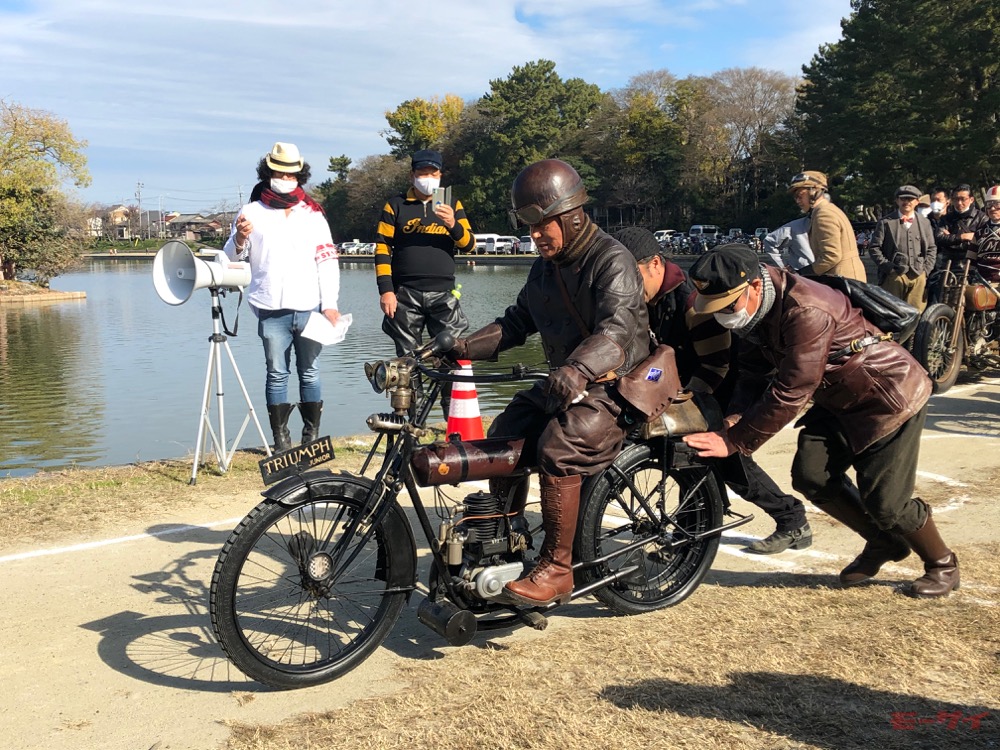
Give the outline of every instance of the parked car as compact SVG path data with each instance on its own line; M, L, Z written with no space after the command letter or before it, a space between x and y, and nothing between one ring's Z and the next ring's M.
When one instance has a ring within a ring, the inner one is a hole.
M529 234L524 236L520 237L520 252L524 254L537 254L538 252L533 240Z
M677 230L671 229L662 229L654 232L653 236L662 246L671 240L672 235L677 234Z
M729 239L736 240L740 239L744 234L742 228L730 228L727 236Z
M487 253L487 242L491 240L495 244L496 240L501 236L497 234L485 233L475 234L476 242L475 253Z

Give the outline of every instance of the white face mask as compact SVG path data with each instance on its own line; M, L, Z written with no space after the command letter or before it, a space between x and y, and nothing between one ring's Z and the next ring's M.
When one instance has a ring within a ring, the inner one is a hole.
M944 208L944 203L937 201L933 201L930 205L930 210L935 213L941 213Z
M733 313L714 313L714 317L719 324L725 328L732 330L743 328L750 323L752 316L745 307L744 309Z
M732 313L716 312L713 314L717 322L725 328L732 330L739 329L747 325L751 321L753 316L749 312L747 306L749 299L747 297L747 302L741 310Z
M414 178L413 183L414 187L424 195L432 195L435 189L440 188L440 177L426 176L419 176Z
M931 212L931 207L921 207L917 210L922 216L927 217Z
M277 178L271 178L270 183L271 190L279 194L291 194L298 186L297 180L289 180Z

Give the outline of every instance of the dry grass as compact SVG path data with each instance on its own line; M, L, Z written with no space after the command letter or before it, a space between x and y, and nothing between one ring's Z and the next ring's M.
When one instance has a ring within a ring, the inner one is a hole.
M264 488L257 464L264 454L258 451L237 451L228 473L219 472L214 460L200 468L195 486L189 486L192 466L191 459L147 462L121 466L45 472L26 478L8 478L0 480L0 540L16 540L20 543L46 542L70 534L83 534L133 522L144 522L157 513L204 505L208 502L260 492ZM334 441L337 459L324 467L333 470L357 470L371 444L371 438L342 438Z
M964 590L943 601L912 600L881 584L848 591L826 588L829 577L775 574L766 586L727 585L725 573L676 608L630 618L603 616L596 607L585 607L583 617L556 631L507 645L451 650L443 660L406 663L399 678L409 686L390 697L366 699L339 710L302 716L278 726L233 725L228 750L304 750L347 746L363 748L596 748L605 746L663 748L938 748L946 750L1000 748L1000 613L994 589L976 589L976 581L995 585L1000 578L999 545L960 550L967 579ZM913 712L900 720L928 720L911 730L892 728L893 712ZM962 712L955 729L938 720L940 712ZM968 719L987 712L978 730Z
M13 280L0 280L0 297L18 297L51 294L51 290L31 283Z

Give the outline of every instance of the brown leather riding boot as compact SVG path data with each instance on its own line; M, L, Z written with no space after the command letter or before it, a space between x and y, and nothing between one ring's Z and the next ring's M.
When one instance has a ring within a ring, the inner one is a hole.
M922 528L903 536L924 563L925 574L913 582L908 593L912 596L920 598L934 598L946 596L952 591L960 588L960 575L957 556L943 541L938 531L928 508L928 515Z
M578 514L582 479L580 475L557 477L542 474L540 480L543 527L545 536L537 565L526 577L507 584L504 590L518 603L536 606L543 606L557 600L561 603L568 601L573 589L572 548Z
M842 586L847 587L854 586L864 582L875 576L883 565L891 561L901 561L910 554L910 547L903 537L879 529L862 505L859 491L851 484L845 484L843 495L835 500L819 504L819 508L857 533L866 540L866 545L860 554L840 572L839 579Z

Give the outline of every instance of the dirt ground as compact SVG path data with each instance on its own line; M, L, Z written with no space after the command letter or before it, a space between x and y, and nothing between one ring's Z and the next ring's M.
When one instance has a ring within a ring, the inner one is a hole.
M290 692L271 691L247 680L227 663L214 640L207 611L208 586L216 557L230 530L259 499L253 488L198 495L198 503L182 501L187 486L178 481L178 501L161 505L141 496L117 499L135 510L102 524L99 515L80 528L0 539L0 566L5 588L0 674L6 698L0 706L0 746L15 748L100 747L112 750L313 747L301 738L338 719L326 712L351 705L351 733L367 732L359 747L392 747L429 716L451 731L452 746L507 747L592 747L587 735L490 734L489 675L526 674L526 684L500 680L508 692L531 684L572 701L579 690L598 700L579 709L608 715L601 731L628 738L631 723L657 716L679 734L644 743L651 747L1000 747L1000 647L995 639L1000 593L995 564L1000 516L994 493L1000 471L1000 379L960 384L933 402L922 448L918 493L932 504L943 536L968 563L960 591L944 602L913 602L898 591L919 569L912 560L886 567L878 585L845 592L831 586L836 573L861 547L856 537L818 513L810 513L816 543L807 550L761 558L742 551L748 540L772 531L765 517L726 536L703 588L675 609L636 618L611 618L587 598L552 615L548 630L481 635L466 649L453 649L415 619L420 596L414 596L384 646L359 668L330 685ZM952 704L988 714L979 725L931 726L882 733L901 742L864 741L859 728L897 711L930 718ZM802 706L798 719L749 719L736 694L754 694L764 703L809 687L826 708ZM796 435L788 429L764 446L757 459L785 487ZM433 685L464 686L469 698L442 705L441 712L407 711L408 702L431 698ZM635 643L639 635L654 631L687 644L676 653ZM837 701L847 694L873 706L863 715L837 714ZM842 733L818 731L815 717L832 713ZM838 626L868 629L868 643L856 644ZM280 727L269 726L307 713L324 719ZM545 670L530 657L549 647ZM908 643L891 636L894 627L911 634ZM963 649L961 662L937 648ZM735 499L735 510L752 513L752 506ZM750 645L759 650L761 668L755 669ZM785 630L766 628L769 616ZM967 624L949 631L950 621Z

